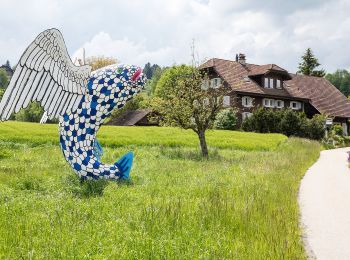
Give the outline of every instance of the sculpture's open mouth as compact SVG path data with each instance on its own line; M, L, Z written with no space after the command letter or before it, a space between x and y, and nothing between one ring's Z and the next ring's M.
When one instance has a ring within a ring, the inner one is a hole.
M131 80L134 82L138 80L140 77L142 73L142 69L140 68L133 74L135 75L133 75Z

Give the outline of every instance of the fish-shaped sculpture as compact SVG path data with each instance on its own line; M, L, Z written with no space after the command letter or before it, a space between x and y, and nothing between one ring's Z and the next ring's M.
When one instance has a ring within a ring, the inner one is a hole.
M146 79L140 67L120 64L111 65L93 72L90 66L75 66L69 56L61 33L56 29L49 29L39 34L26 50L17 65L15 71L0 103L0 121L8 120L12 113L17 113L20 109L28 107L29 103L33 101L39 102L46 112L41 120L43 124L48 119L59 118L59 126L60 145L66 160L81 179L125 179L129 178L133 157L132 152L127 153L119 161L112 165L103 164L100 160L101 148L96 139L97 132L103 123L111 114L113 110L122 108L129 100L143 89Z

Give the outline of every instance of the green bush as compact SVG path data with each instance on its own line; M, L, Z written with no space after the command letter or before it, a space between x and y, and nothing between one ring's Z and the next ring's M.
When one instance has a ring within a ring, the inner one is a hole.
M303 137L311 139L320 140L324 137L325 133L325 126L324 128L325 117L322 115L316 115L311 119L307 119L305 113L301 112L296 112L290 109L276 110L263 108L259 108L254 111L253 115L245 120L242 124L242 129L245 131L265 133L282 133L288 136L294 136Z
M44 110L40 105L39 103L35 102L33 102L25 109L20 110L19 113L15 114L15 120L19 121L32 122L39 122L44 112Z
M339 136L343 136L343 130L342 126L338 124L335 124L333 125L331 130L334 131L334 134Z
M325 116L321 115L315 115L312 119L308 120L308 125L307 123L308 128L307 131L307 135L310 139L321 140L325 135L325 131L326 131L324 123L325 121Z
M284 110L284 113L281 119L281 132L286 135L289 136L294 136L305 137L307 134L307 121L306 117L304 113L300 113L290 110L292 109L286 109L288 110Z
M350 146L350 137L348 136L344 136L343 139L344 137L344 142L345 146Z
M236 113L238 112L231 108L227 108L229 109L225 109L218 113L214 122L214 126L216 129L229 130L234 130L237 123L237 118Z
M270 109L265 109L261 107L254 111L253 115L245 120L242 124L242 129L245 131L251 131L263 133L281 133L281 120L283 116L283 111L277 110L279 111L275 111Z

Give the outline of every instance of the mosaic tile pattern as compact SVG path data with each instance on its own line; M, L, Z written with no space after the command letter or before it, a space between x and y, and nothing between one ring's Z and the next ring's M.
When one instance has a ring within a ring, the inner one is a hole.
M53 28L41 32L26 49L17 64L13 75L0 103L0 122L8 120L13 113L19 112L22 108L26 108L32 101L39 102L45 112L40 122L45 123L47 119L59 118L59 124L60 144L65 158L80 178L85 179L97 179L101 178L112 179L128 178L133 160L133 153L128 153L113 165L106 165L100 162L102 150L96 139L96 133L105 120L111 113L114 108L119 109L143 88L146 79L141 69L135 66L123 65L112 65L91 73L91 69L89 65L76 66L72 61L69 55L62 35L59 30Z
M87 85L88 92L83 98L76 112L67 114L60 118L59 126L60 142L63 153L67 161L81 179L99 179L99 178L112 179L127 178L130 170L130 159L132 162L132 155L128 154L118 162L113 165L108 165L101 163L95 149L96 133L105 120L111 113L114 108L120 109L134 96L141 91L145 83L145 77L142 73L141 69L135 66L123 65L112 65L92 73Z

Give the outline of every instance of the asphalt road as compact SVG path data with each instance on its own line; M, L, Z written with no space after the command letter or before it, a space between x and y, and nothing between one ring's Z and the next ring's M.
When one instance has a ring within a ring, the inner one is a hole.
M301 223L304 233L304 241L309 255L311 259L330 260L337 259L350 259L350 171L347 160L349 148L341 148L332 150L322 151L319 160L308 170L301 183L299 195L299 203L301 211Z

